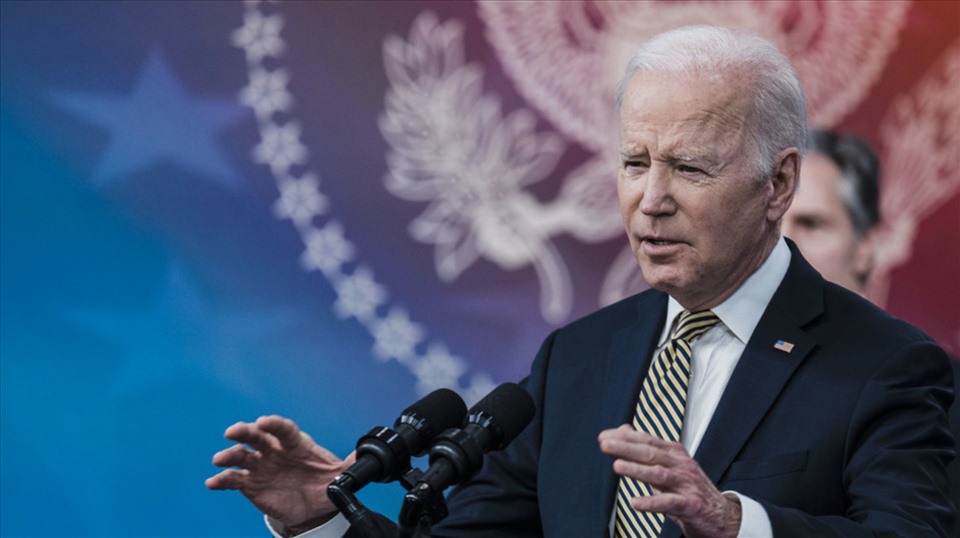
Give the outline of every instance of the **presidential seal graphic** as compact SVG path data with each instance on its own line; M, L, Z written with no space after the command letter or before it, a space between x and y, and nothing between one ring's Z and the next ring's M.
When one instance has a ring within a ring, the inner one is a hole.
M791 58L808 96L811 126L833 128L858 108L873 90L898 43L909 5L905 2L502 2L485 0L476 4L476 24L425 10L414 15L406 35L387 33L380 44L382 64L364 66L378 71L383 87L356 91L380 92L378 113L372 114L379 139L356 150L383 166L370 177L331 171L342 155L332 154L319 144L337 135L309 103L325 98L306 62L293 66L288 59L301 53L302 14L310 6L254 2L243 4L243 24L231 38L246 56L249 84L238 93L241 102L255 111L261 140L251 149L252 160L266 167L279 193L273 208L276 217L290 222L303 242L302 269L322 275L336 292L334 312L368 331L376 361L398 363L415 376L419 393L452 386L473 400L492 389L494 378L466 352L454 350L426 318L430 309L448 319L472 309L521 324L536 316L539 326L556 327L583 313L646 288L624 240L614 184L616 136L613 95L624 63L637 45L655 34L678 26L708 23L749 30L774 42ZM956 42L937 63L896 99L881 123L882 155L886 165L882 204L885 217L870 299L884 306L891 270L909 259L918 221L960 189L960 177L949 169L960 151L955 90L960 84L960 46ZM467 292L446 306L425 305L387 280L398 273L426 281L454 296L485 282L511 289L526 275L535 283L535 309L496 311L495 301ZM397 234L387 247L373 246L379 238L350 226L348 215L356 212ZM392 248L418 253L415 269L399 267ZM472 61L470 49L483 39L496 58ZM508 80L509 95L487 86L491 74ZM365 195L338 196L342 185L361 183ZM579 276L586 262L601 272L591 280ZM580 253L582 248L596 248L588 261Z

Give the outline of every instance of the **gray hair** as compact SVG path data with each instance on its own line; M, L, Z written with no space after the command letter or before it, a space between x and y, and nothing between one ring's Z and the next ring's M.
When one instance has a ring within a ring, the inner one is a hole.
M825 130L811 130L807 142L810 153L821 155L831 160L840 171L839 195L850 218L857 236L861 239L880 222L879 201L879 189L880 165L875 153L867 143L861 139L850 135L843 135Z
M799 79L786 57L769 41L749 33L711 26L691 26L673 30L657 35L642 45L631 59L617 89L617 110L621 107L625 89L634 74L641 72L679 73L683 74L702 73L751 78L754 95L755 117L753 129L754 161L755 169L764 176L771 172L776 154L787 148L794 147L804 153L807 127L807 104Z

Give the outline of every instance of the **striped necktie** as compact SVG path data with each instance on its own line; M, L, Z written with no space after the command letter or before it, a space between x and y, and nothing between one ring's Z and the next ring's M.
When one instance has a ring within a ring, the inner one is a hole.
M691 312L685 310L680 314L678 325L673 337L652 363L642 386L633 420L633 428L670 441L679 441L684 415L688 384L691 370L692 342L720 321L710 310ZM666 516L660 513L635 511L629 504L629 499L636 496L650 495L650 485L627 477L620 477L616 498L615 538L654 538L659 536Z

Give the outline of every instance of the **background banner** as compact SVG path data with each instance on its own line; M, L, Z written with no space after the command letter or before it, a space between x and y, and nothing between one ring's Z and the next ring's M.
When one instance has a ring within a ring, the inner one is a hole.
M701 22L749 29L774 41L792 58L809 97L811 125L859 135L877 147L883 167L883 228L878 269L868 291L871 300L928 332L953 354L960 353L960 13L957 2L75 2L0 2L1 281L0 533L5 537L52 536L92 537L265 536L262 518L240 494L206 491L212 453L228 446L221 433L231 423L271 413L286 414L333 451L344 456L367 429L392 423L401 409L436 387L453 387L472 403L500 382L521 380L545 335L562 324L646 287L627 249L616 203L613 92L628 55L642 40L669 28ZM359 497L372 508L397 515L402 488L371 485Z

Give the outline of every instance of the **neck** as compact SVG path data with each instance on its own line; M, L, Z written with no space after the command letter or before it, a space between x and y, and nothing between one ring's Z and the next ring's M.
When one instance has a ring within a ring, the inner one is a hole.
M741 264L737 270L733 272L720 292L708 295L704 294L685 296L679 294L674 297L685 309L692 312L711 309L721 304L734 294L743 284L752 275L763 265L775 247L780 237L779 230L775 227L757 246L752 252L746 255L745 263Z

